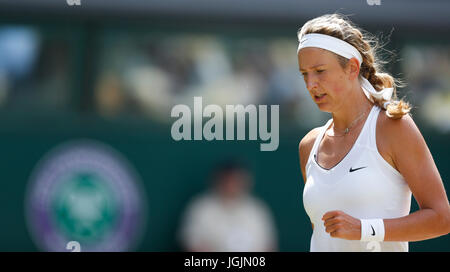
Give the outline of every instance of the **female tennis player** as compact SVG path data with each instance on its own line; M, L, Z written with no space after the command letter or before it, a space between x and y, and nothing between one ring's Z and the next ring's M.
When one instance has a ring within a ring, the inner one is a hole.
M357 27L344 15L332 14L318 17L307 22L298 32L299 45L298 50L299 67L310 95L321 111L331 113L332 118L324 126L313 129L299 143L300 166L305 184L303 195L304 207L312 223L313 231L310 246L310 251L408 251L408 241L418 241L445 235L450 232L450 207L440 175L422 135L409 114L410 104L396 97L397 81L390 75L379 70L381 66L376 54L378 44L373 36ZM420 209L410 214L411 194L415 197Z

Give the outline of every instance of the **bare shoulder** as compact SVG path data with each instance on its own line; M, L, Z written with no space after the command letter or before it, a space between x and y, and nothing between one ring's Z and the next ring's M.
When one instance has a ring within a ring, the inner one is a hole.
M392 158L392 161L398 166L398 164L400 157L411 156L416 156L417 154L421 154L428 149L424 139L419 129L410 114L405 115L399 119L393 119L388 117L383 110L380 114L378 122L377 144L380 143L381 149Z
M406 114L401 119L395 119L389 118L383 110L378 121L378 127L382 133L384 139L391 145L402 146L415 143L414 141L423 138L418 128L410 114Z
M302 139L299 144L299 153L301 170L303 175L304 180L306 183L305 172L305 168L308 158L313 146L316 139L320 131L320 127L317 127L308 132Z
M317 127L308 132L301 140L299 144L299 151L302 156L304 154L309 155L310 152L318 135L320 131L320 127Z

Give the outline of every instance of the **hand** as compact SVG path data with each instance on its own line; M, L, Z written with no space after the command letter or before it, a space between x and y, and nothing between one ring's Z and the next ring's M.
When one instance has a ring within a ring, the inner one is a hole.
M330 237L339 238L350 240L361 240L361 224L360 220L349 215L341 211L329 211L323 215L322 219L324 222L325 229L327 233L330 233Z

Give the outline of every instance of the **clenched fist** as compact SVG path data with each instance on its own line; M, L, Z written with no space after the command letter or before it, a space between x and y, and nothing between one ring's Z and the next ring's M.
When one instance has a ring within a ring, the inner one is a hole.
M330 233L330 237L339 238L350 240L361 240L361 224L360 220L349 215L341 211L329 211L323 215L322 219L324 222L325 229L327 233Z

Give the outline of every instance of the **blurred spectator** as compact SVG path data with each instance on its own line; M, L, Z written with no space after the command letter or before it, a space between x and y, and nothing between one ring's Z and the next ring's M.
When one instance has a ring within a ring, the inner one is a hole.
M265 204L250 194L251 180L251 174L243 165L233 161L220 164L213 172L211 190L199 196L195 197L189 205L183 219L180 234L181 242L184 250L189 251L217 252L232 251L236 252L257 251L273 251L277 250L276 232L272 216Z
M21 81L27 80L33 68L36 59L39 46L39 36L32 28L19 26L0 26L0 104L2 104L8 95L19 83Z
M0 106L11 109L18 109L28 111L42 110L67 109L72 103L74 80L76 76L76 60L73 54L76 50L75 38L65 33L65 29L41 27L11 24L13 25L0 25Z

